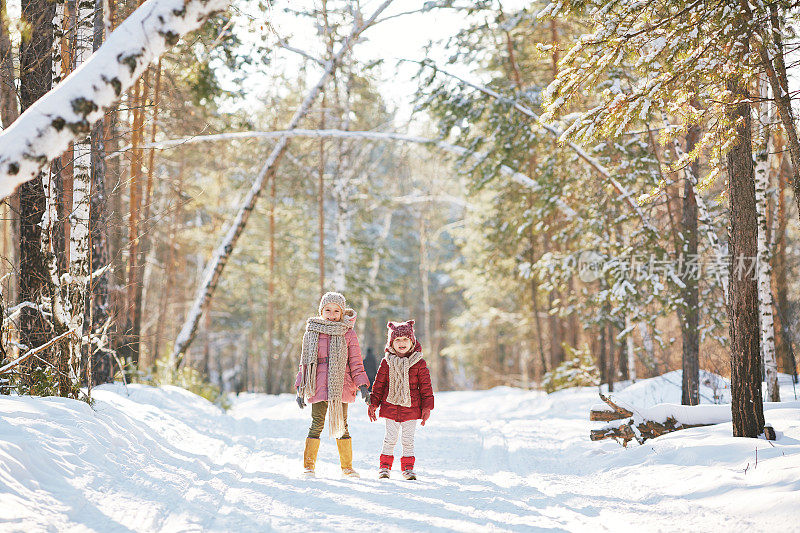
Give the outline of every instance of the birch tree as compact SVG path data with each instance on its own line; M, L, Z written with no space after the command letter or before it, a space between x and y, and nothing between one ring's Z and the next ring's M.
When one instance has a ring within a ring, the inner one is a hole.
M767 206L771 144L769 102L763 102L759 107L757 126L759 131L758 140L758 148L755 160L755 197L758 227L756 268L758 280L758 290L760 337L761 352L766 373L767 400L775 402L780 401L780 396L774 338L775 333L773 312L771 250L768 227Z
M228 0L185 0L179 9L167 2L152 0L146 2L126 19L80 70L73 73L44 98L44 91L36 99L24 94L25 108L37 104L0 135L0 197L7 197L21 184L34 179L42 168L65 151L70 142L84 137L90 127L141 75L150 63L168 47L174 45L180 37L202 25L208 17L228 6ZM53 7L50 3L45 11L46 27L43 40L51 50ZM39 17L33 2L24 4L24 14L34 21ZM47 51L48 60L44 62L49 82L51 59ZM31 45L22 47L29 51Z
M91 153L90 214L89 212L90 228L89 238L91 262L90 267L91 275L87 285L88 301L85 311L89 316L84 320L88 324L89 344L89 360L87 371L90 377L89 381L92 385L113 381L113 358L109 338L110 320L109 297L109 276L107 267L110 261L109 244L108 199L106 185L105 138L107 120L105 117L93 125L91 135ZM102 44L106 31L106 16L110 19L111 1L96 0L94 8L92 49L96 52Z
M86 302L91 270L90 251L90 198L92 178L91 172L92 154L91 129L74 143L73 181L72 194L73 201L69 217L69 274L68 291L72 316L68 328L80 331L77 343L70 344L70 367L75 370L80 366L82 348L86 347L88 357L89 336L91 332L91 323L87 314ZM94 9L95 5L93 0L78 0L77 4L75 38L75 69L87 61L92 52L94 35Z

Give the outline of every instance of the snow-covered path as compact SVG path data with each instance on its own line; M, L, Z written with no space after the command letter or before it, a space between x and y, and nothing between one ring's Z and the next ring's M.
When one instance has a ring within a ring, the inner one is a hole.
M356 467L364 477L360 480L341 479L335 442L323 436L317 478L309 481L300 475L302 447L310 412L298 410L292 396L241 395L228 413L179 388L105 386L95 390L95 407L62 399L0 398L0 531L229 531L310 530L537 531L650 531L709 530L790 531L800 527L800 402L787 402L767 416L780 433L778 442L730 438L730 425L681 431L627 450L612 442L589 442L588 408L598 400L594 390L570 390L549 395L504 388L489 391L439 393L431 422L417 432L418 482L403 481L395 470L393 480L375 480L377 458L383 435L383 422L369 423L363 404L354 404L350 418ZM643 402L645 384L637 384L631 398Z

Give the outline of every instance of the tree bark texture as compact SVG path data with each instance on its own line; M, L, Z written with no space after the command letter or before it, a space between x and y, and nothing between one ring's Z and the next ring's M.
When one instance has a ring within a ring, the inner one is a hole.
M751 147L751 120L749 103L743 102L729 108L728 117L736 126L736 141L726 156L730 218L729 241L730 258L729 269L729 293L727 301L731 347L731 381L733 436L756 437L763 431L764 419L761 391L761 374L759 338L758 297L757 285L751 268L757 253L757 220L753 161ZM737 79L730 79L727 83L728 89L735 95L746 100L745 89Z

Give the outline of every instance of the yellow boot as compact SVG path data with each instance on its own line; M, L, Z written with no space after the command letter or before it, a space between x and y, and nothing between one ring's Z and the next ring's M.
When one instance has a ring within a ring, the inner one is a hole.
M342 471L343 476L355 478L360 478L360 475L352 468L352 440L349 438L345 438L341 439L337 439L337 444L339 452Z
M312 478L315 474L315 464L320 444L320 438L306 438L305 447L303 459L304 463L304 474Z

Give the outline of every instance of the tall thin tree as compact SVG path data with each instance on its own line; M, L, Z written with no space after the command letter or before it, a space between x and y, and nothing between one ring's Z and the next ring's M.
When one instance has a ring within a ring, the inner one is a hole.
M729 331L731 346L731 381L733 436L756 437L763 431L764 419L761 391L761 363L759 340L758 287L751 270L752 263L757 253L757 219L753 160L751 146L751 111L743 81L732 76L727 82L727 89L741 101L726 112L729 122L735 125L736 140L726 157L730 217L729 244L730 249L728 309ZM747 51L747 43L741 43L742 50Z

